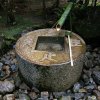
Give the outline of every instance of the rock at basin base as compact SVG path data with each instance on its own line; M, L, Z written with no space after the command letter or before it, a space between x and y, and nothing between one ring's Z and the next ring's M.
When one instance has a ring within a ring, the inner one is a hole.
M15 100L15 98L14 94L8 94L4 96L3 99L4 100Z
M71 100L71 96L62 96L60 100Z
M6 80L4 81L0 81L0 92L1 94L8 93L13 91L15 87L14 83L11 82Z

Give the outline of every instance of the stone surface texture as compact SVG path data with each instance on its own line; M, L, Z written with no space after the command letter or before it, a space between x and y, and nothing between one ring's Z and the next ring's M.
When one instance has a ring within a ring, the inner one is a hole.
M74 66L71 66L70 62L69 53L70 52L66 51L69 48L65 48L65 51L58 52L53 52L55 54L55 57L52 56L44 59L42 61L42 59L46 53L47 54L53 53L49 51L43 51L35 50L35 47L37 39L40 36L62 36L60 37L64 36L64 30L61 30L61 32L58 32L54 29L42 29L40 30L34 31L30 33L25 35L21 38L18 41L16 45L16 51L18 55L17 60L18 60L18 64L17 65L19 68L19 70L26 83L31 84L31 86L34 86L38 88L43 90L56 91L61 91L67 89L73 85L79 78L81 74L83 66L83 61L82 61L84 57L85 49L85 45L84 41L80 37L73 33L71 37L72 37L73 41L72 42L72 48L73 54ZM74 41L80 41L79 44L76 45ZM65 44L65 45L69 45L66 42L67 42L66 40ZM33 47L31 48L32 45ZM33 45L32 44L33 42Z

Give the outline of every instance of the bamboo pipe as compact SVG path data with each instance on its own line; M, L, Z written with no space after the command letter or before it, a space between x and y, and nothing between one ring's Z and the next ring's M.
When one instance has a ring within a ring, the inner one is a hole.
M63 25L69 13L70 12L73 5L73 3L71 2L69 2L64 12L61 17L58 21L56 27L57 31L59 31Z

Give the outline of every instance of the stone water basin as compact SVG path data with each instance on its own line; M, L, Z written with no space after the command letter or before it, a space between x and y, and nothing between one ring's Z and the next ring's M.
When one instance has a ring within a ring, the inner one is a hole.
M19 71L22 76L24 80L30 87L34 86L38 88L39 90L58 91L62 91L69 88L76 82L77 82L81 74L83 66L83 62L84 56L86 50L86 46L84 40L78 35L72 32L71 36L71 41L73 58L74 66L71 66L70 60L69 49L68 40L67 35L65 38L65 32L70 32L66 30L61 30L58 32L57 33L56 29L38 29L40 30L33 31L26 34L19 39L16 44L16 49L18 64Z

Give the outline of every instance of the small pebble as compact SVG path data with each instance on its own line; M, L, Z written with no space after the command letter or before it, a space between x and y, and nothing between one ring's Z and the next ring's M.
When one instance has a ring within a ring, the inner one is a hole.
M92 78L93 76L94 81L98 84L100 84L100 71L93 71Z
M21 93L28 94L28 91L27 90L19 89L20 94Z
M97 53L98 53L99 49L100 48L95 48L93 51Z
M6 60L5 63L5 64L10 65L11 61L10 60Z
M92 59L92 56L90 52L86 52L85 55L86 58L88 59Z
M2 78L7 74L5 72L0 70L0 78Z
M2 95L0 95L0 100L3 100Z
M85 84L86 83L90 80L89 79L88 75L84 74L83 73L82 78Z
M92 52L92 56L95 58L99 57L98 56L96 52Z
M19 92L20 91L16 90L12 93L15 95L15 98L19 98Z
M15 49L16 45L13 45L13 49Z
M53 96L52 93L50 93L49 98L51 100L53 100Z
M83 87L88 90L92 90L96 88L95 87L94 85L90 85Z
M13 59L10 63L13 65L17 63L17 60L15 59Z
M38 95L34 92L30 92L29 95L32 100L34 100L38 98Z
M62 96L60 100L71 100L71 96Z
M4 94L4 93L8 92L12 92L14 90L15 86L12 82L6 80L4 81L0 81L0 93Z
M97 100L96 96L88 96L88 99L86 100Z
M0 62L0 70L2 68L3 64L4 63Z
M41 98L48 98L49 97L49 93L46 91L42 92L41 93Z
M35 93L39 93L39 91L36 87L32 87L32 91L37 92Z
M11 67L10 67L12 72L16 72L17 70L16 65L11 65Z
M92 46L91 45L87 45L86 48L87 51L90 52L92 51Z
M15 100L15 98L14 94L8 94L4 96L3 99L4 100Z
M73 90L74 92L78 92L81 86L80 83L79 84L78 82L74 84Z
M85 61L85 67L88 68L88 69L93 67L93 61L92 60L89 60Z
M39 98L36 100L44 100L44 98Z
M84 97L84 93L75 93L75 100L82 99Z
M100 92L100 86L99 84L98 89Z
M96 96L98 100L100 100L100 91L96 90L93 91Z
M5 56L6 60L7 62L7 60L10 61L10 57L12 56L9 55L7 55Z
M87 93L87 90L85 88L81 88L80 90L79 88L79 93Z
M54 97L57 98L61 97L62 96L66 96L66 93L64 92L53 92Z
M4 57L3 56L1 59L1 60L4 64L6 59Z
M20 93L19 96L19 100L30 100L29 96L26 94L24 94Z
M3 66L3 71L5 71L6 75L6 76L1 79L4 80L10 76L11 70L10 72L10 67L8 65L4 65L6 66Z

